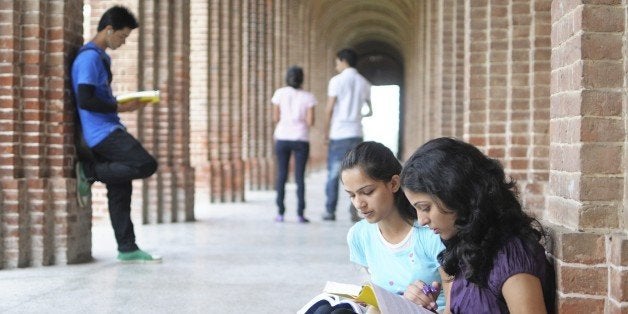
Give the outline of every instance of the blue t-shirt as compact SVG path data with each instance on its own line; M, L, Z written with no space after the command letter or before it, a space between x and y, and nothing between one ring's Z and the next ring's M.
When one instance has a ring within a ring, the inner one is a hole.
M79 84L86 84L95 86L95 93L98 98L106 102L116 102L109 83L109 75L104 63L105 59L110 65L110 57L100 48L92 42L89 42L80 49L78 54L72 65L71 77L72 79L72 87L76 98L78 97L78 88ZM124 129L117 112L107 113L100 113L78 108L84 139L89 147L93 147L99 143L115 130L120 128ZM78 99L75 99L77 103L78 105Z
M429 228L416 226L412 230L407 241L403 241L399 247L386 243L378 228L377 224L370 224L365 219L354 225L348 232L347 239L350 251L350 260L355 263L368 268L371 278L371 282L391 292L402 294L411 283L417 280L430 284L434 281L441 282L439 270L440 265L437 260L437 256L444 248L440 237L432 232ZM445 301L444 293L441 293L437 300L438 308L443 308Z

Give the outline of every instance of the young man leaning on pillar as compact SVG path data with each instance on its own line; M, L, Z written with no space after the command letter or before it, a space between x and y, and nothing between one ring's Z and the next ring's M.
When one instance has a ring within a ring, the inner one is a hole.
M80 207L88 206L91 199L91 184L96 181L104 182L107 189L108 207L111 221L118 247L118 260L122 262L161 262L161 258L140 250L135 241L134 227L131 218L132 180L150 177L157 170L157 162L134 137L127 132L125 126L121 123L118 113L138 110L150 103L136 100L119 103L113 95L111 87L112 76L110 56L106 53L107 49L115 50L124 44L133 29L139 26L135 17L126 7L114 6L106 11L101 18L94 38L80 49L72 65L71 77L82 133L82 137L94 159L84 159L76 163L75 169L77 178L77 196Z

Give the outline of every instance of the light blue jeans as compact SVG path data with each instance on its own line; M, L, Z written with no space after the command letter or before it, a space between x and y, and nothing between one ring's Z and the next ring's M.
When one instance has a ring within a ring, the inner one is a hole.
M335 214L338 199L339 179L341 163L346 153L364 140L362 137L356 137L354 138L349 138L337 140L330 140L328 148L327 167L328 172L325 191L326 195L326 210L328 213Z

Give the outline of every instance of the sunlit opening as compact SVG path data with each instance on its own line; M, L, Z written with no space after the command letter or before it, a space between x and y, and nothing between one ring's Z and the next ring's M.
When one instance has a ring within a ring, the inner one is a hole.
M373 110L373 115L362 120L365 141L376 141L381 143L389 148L396 156L398 152L399 124L399 85L387 85L385 86L373 86L371 89L371 99Z
M91 16L91 6L88 4L84 4L83 9L83 37L84 39L89 38L91 38L91 30L90 26Z

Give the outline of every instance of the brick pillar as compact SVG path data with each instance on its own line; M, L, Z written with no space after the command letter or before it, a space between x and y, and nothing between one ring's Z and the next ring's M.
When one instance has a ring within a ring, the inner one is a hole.
M418 104L420 108L419 113L419 118L421 130L419 138L419 145L427 140L431 137L432 123L437 122L432 119L433 115L434 106L432 97L433 93L431 76L433 73L434 60L433 49L435 32L433 20L433 1L423 1L422 13L424 18L423 27L425 31L423 34L423 40L424 46L420 48L422 53L421 57L423 62L421 71L422 77L422 101Z
M442 132L443 136L461 137L462 105L462 99L461 95L463 75L462 52L464 35L464 6L453 0L441 1L442 23L443 33L441 37L442 43L442 67L443 67L441 96L442 102L441 118Z
M196 47L209 47L205 49L193 49L192 59L198 60L198 67L192 70L199 90L191 94L195 103L194 131L198 138L192 147L196 152L195 164L200 165L198 183L210 191L210 200L216 202L244 201L245 178L250 189L271 189L274 176L273 149L270 98L274 89L278 87L286 66L286 55L280 49L286 49L285 36L281 36L284 19L282 12L287 12L287 3L283 1L250 1L239 3L228 1L215 1L207 7L194 3L195 29L208 28L208 34L195 36L192 44ZM201 91L206 85L209 93Z
M446 0L440 2L442 17L442 33L441 37L442 55L442 68L441 97L442 101L441 116L441 127L443 136L452 136L455 126L453 122L455 115L454 97L453 93L455 84L453 81L455 78L455 40L456 42L455 31L456 25L455 20L456 6L454 0Z
M237 79L241 77L241 40L243 11L241 5L230 1L212 1L209 7L209 86L208 119L209 127L208 152L210 191L210 200L216 202L242 201L244 197L244 172L242 158L242 146L241 95L242 85L247 83Z
M1 24L4 31L0 38L1 70L0 78L0 172L0 268L8 268L84 262L91 259L91 212L78 209L75 197L75 180L73 174L74 153L73 132L74 109L68 84L69 64L81 42L82 1L51 2L47 1L0 1L0 6L5 13Z
M494 158L498 158L507 165L505 152L507 113L510 102L512 92L510 66L510 59L509 34L511 27L509 19L509 0L490 0L488 6L488 69L488 94L487 129L488 144L485 148L488 155Z
M551 67L550 63L551 47L551 21L550 12L552 0L537 0L533 1L518 1L513 3L513 18L519 16L525 19L515 26L513 38L518 31L529 31L529 36L523 36L517 40L517 45L513 49L521 48L529 51L529 62L521 60L513 64L513 72L517 73L520 65L524 65L528 70L520 69L528 72L527 77L530 90L527 101L529 109L520 112L528 117L521 117L521 121L516 130L521 130L525 125L527 134L525 138L515 135L515 125L513 128L513 135L510 143L514 149L524 148L522 144L526 143L526 153L521 152L518 157L513 157L513 164L527 161L520 166L527 166L526 173L526 182L522 182L522 197L525 208L536 216L542 216L542 212L546 210L546 203L545 196L549 179L549 156L550 76ZM513 100L513 108L519 108L518 100ZM526 24L525 18L529 14L531 18L531 23ZM527 44L530 48L522 48Z
M455 35L455 43L454 41L455 53L454 57L455 63L455 74L453 96L454 94L454 108L452 111L454 115L452 122L453 126L452 135L458 138L463 138L464 126L464 106L465 84L465 22L466 6L464 2L460 1L455 1L455 11L453 23L455 23L454 33Z
M209 177L209 157L208 148L209 126L208 106L209 98L208 90L209 84L208 76L209 70L209 4L205 1L191 1L190 20L191 20L190 29L190 59L191 63L190 72L191 79L190 98L190 142L191 162L195 170L195 185L197 195L209 195L210 184Z
M248 72L248 113L246 119L244 133L247 140L245 144L247 153L245 162L247 171L247 181L251 190L273 189L275 167L273 153L273 143L272 134L273 130L272 117L272 110L270 99L275 88L280 87L277 77L285 72L285 64L276 67L276 57L282 53L274 51L276 38L274 37L275 19L282 19L277 15L275 1L252 1L249 7L249 20L246 31L250 41L246 48L249 67Z
M487 135L488 131L487 127L488 123L488 94L489 86L488 57L489 41L487 29L489 28L489 13L487 1L481 1L465 0L466 11L465 24L466 24L465 53L468 56L465 59L465 82L464 119L464 140L465 140L481 148L486 148L488 141Z
M550 153L550 169L547 217L564 228L555 228L554 235L558 282L558 304L560 312L567 313L586 311L600 313L623 312L627 310L626 278L627 271L619 265L626 265L626 246L625 225L620 225L620 209L623 205L625 171L621 168L625 135L625 112L622 113L622 97L625 92L624 55L622 49L622 34L625 30L625 14L623 5L604 5L582 4L576 2L552 1L552 25Z
M442 0L427 1L428 7L430 26L430 30L428 35L429 39L430 49L428 53L429 77L429 101L425 104L428 111L425 122L427 139L442 136L442 93L443 53L442 44L443 36L442 13Z
M421 1L416 6L416 10L413 15L413 29L417 29L412 37L413 42L410 48L410 59L405 63L407 70L404 79L406 83L404 96L403 119L401 132L409 136L404 136L403 151L400 156L407 158L429 137L428 128L426 127L429 101L429 85L430 79L429 74L429 37L430 29L428 5L428 1Z

